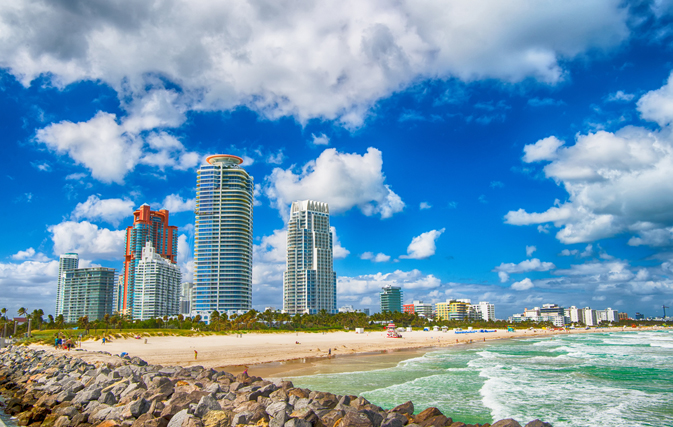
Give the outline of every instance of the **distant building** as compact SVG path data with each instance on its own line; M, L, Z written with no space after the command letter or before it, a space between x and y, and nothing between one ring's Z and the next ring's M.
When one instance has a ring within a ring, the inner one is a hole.
M411 304L404 304L403 307L403 312L409 314L415 314L415 308L413 303Z
M382 288L380 295L380 300L381 312L402 312L402 301L403 293L400 287L389 285L387 285Z
M584 323L584 310L575 306L571 306L571 307L565 310L564 314L568 317L570 318L570 323Z
M55 315L63 315L64 292L65 278L65 273L78 268L78 253L64 253L59 258L59 268L57 282L56 304Z
M606 320L609 322L617 322L620 320L619 316L619 312L610 308L605 309L606 315Z
M495 305L487 302L480 302L477 304L472 304L472 309L476 315L476 320L491 321L496 321L495 314Z
M193 291L194 285L190 282L185 282L181 284L180 303L180 313L186 316L190 316L193 298Z
M167 316L173 316L179 314L179 306L181 274L180 269L177 265L157 254L151 242L147 241L142 251L142 256L136 267L134 291L133 312L133 318L143 320Z
M636 312L634 318L636 320L644 320L644 315L638 312Z
M195 223L194 262L194 293L191 310L192 314L199 315L207 321L212 311L216 310L220 313L244 313L252 308L252 261L253 239L253 200L254 184L253 179L241 165L243 159L234 155L219 154L206 157L206 164L201 166L197 172Z
M597 326L598 324L597 312L594 310L588 307L587 307L583 309L584 324L588 326Z
M107 314L112 314L113 293L115 282L115 269L99 267L69 270L65 273L63 297L63 314L65 323L76 323L80 317L87 316L89 321L101 319Z
M460 321L467 320L477 320L481 318L478 309L474 307L469 299L461 299L459 300L449 300L435 304L435 315L438 320L456 320Z
M169 212L166 210L152 211L149 205L143 204L134 213L133 225L126 228L125 251L124 267L122 273L121 286L116 288L114 298L114 310L127 315L134 315L135 289L135 276L138 264L141 259L143 249L149 241L157 253L175 265L177 258L177 249L178 231L177 226L169 226Z
M627 313L623 312L619 312L618 315L619 320L628 320L629 318Z
M325 309L329 314L337 313L336 282L336 274L333 269L333 239L330 227L330 217L327 203L309 200L293 202L291 206L290 219L288 224L286 270L283 275L283 310L291 315L303 313L315 314Z

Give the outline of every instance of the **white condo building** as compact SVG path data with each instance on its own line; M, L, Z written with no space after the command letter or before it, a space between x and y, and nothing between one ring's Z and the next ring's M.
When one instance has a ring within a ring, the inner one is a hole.
M597 326L598 324L597 314L596 310L594 310L588 307L587 307L583 309L583 313L584 323L587 326Z
M179 267L157 253L151 242L147 241L135 270L135 283L133 301L133 318L143 320L166 316L172 316L179 314L179 304L181 273Z
M473 305L478 314L481 320L488 321L496 321L495 314L495 308L494 304L486 302L478 302L480 303Z
M59 256L59 269L57 281L56 306L55 316L62 315L64 314L65 282L66 272L74 270L78 268L78 253L66 253Z
M576 306L572 306L568 309L566 309L566 316L570 318L570 322L573 323L584 323L584 309L578 308Z
M329 208L327 203L307 200L293 202L291 207L290 218L288 225L286 269L283 275L283 311L292 315L304 313L315 314L323 309L332 314L337 312L336 293L336 274L333 270L333 242L329 218Z
M194 264L194 287L191 314L200 316L207 322L213 310L229 314L246 312L252 308L252 257L253 235L253 178L240 166L243 161L240 157L229 155L212 155L206 158L207 164L200 167L197 173Z

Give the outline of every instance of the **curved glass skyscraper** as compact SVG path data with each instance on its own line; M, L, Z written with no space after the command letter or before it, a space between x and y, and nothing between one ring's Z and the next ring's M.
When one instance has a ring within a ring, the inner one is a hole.
M197 314L207 321L212 311L216 310L221 313L241 310L246 311L252 308L252 252L253 236L252 232L253 210L253 178L239 165L243 162L240 157L229 155L213 155L206 158L207 164L200 167L197 174L195 240L194 263L194 289L192 314Z

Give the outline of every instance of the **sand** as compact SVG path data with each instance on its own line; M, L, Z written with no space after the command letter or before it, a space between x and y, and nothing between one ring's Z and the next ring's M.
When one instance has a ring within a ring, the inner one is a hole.
M249 365L296 360L328 358L330 348L334 357L349 355L386 352L397 350L442 347L457 345L470 345L470 339L474 343L497 339L551 336L561 333L573 333L598 332L594 330L576 330L568 332L539 330L500 331L485 333L455 334L452 330L446 333L418 331L402 333L403 338L387 338L385 332L372 332L361 334L348 332L309 333L305 332L273 333L247 333L240 335L213 335L193 337L158 337L118 339L102 345L100 341L84 341L81 348L91 351L106 351L116 355L125 352L132 356L137 356L152 364L190 366L196 365L215 368L233 368ZM600 331L621 331L621 328L600 329ZM199 353L195 360L195 350ZM88 358L96 357L89 353Z

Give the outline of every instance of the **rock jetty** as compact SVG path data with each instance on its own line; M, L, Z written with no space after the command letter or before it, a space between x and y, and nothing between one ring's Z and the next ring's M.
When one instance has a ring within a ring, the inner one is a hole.
M0 351L0 390L5 400L4 412L16 417L19 426L66 427L74 426L109 427L221 427L252 426L275 427L486 427L522 427L513 419L500 420L493 424L473 425L456 422L436 408L427 408L414 415L416 409L411 401L386 411L361 397L348 395L344 396L294 387L290 381L269 381L245 374L236 375L197 366L185 367L149 365L137 357L116 358L114 363L88 363L77 357L77 352L56 354L28 347L14 346ZM535 419L524 427L552 427L547 423Z

